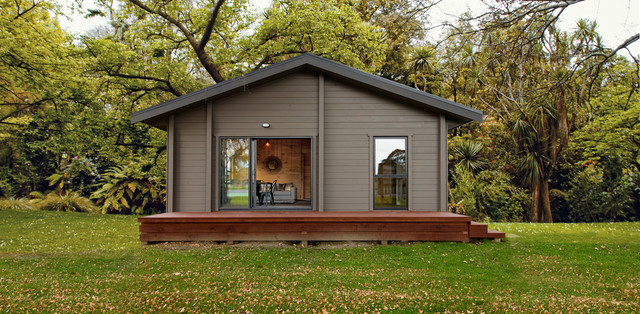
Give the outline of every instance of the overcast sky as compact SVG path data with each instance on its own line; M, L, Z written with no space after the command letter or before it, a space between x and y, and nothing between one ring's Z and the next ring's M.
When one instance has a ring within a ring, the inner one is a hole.
M570 32L575 26L577 19L584 18L595 21L599 24L598 31L603 37L605 44L610 48L616 47L632 35L640 31L640 10L639 6L640 0L588 0L572 5L561 15L560 27ZM437 6L429 12L429 19L432 25L436 25L445 20L452 21L463 12L470 10L478 14L484 6L480 0L444 0ZM98 25L107 23L106 19L94 18L87 20L83 18L81 14L74 14L71 21L62 17L60 21L63 28L76 34L82 34ZM257 9L264 9L272 0L254 0L253 3ZM634 55L640 54L640 40L631 45L630 49ZM84 0L84 9L94 8L93 0ZM433 32L428 36L432 39L437 38L439 32ZM65 0L69 3L74 0Z

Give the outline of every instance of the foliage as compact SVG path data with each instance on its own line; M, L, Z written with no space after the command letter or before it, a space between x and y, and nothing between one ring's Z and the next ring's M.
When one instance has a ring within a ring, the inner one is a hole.
M70 90L78 82L75 78L71 53L74 49L71 44L70 37L61 30L50 13L56 11L56 6L49 2L44 1L0 0L0 125L18 127L24 125L24 121L15 119L29 112L35 112L55 105L58 101L72 97Z
M0 285L0 312L21 312L39 310L43 312L101 312L114 310L128 312L268 312L374 312L398 311L415 312L508 312L521 310L559 312L639 312L640 282L637 275L640 229L639 223L552 224L512 223L491 224L490 228L509 233L506 243L424 243L383 245L326 243L318 246L301 248L297 245L187 243L161 244L140 248L137 218L131 216L4 210L0 212L0 266L3 270Z
M383 31L383 39L385 43L384 62L374 72L383 77L405 84L409 85L412 71L407 65L414 44L421 41L425 33L425 27L428 23L427 15L433 3L432 1L390 0L360 0L348 2L359 15L362 20L378 27Z
M323 1L290 0L286 1L275 1L271 8L264 13L265 17L249 41L243 44L247 48L241 59L257 65L270 64L283 60L293 55L306 52L310 52L365 71L373 72L381 66L386 45L383 39L383 32L375 26L363 21L350 5L343 4L339 1Z
M439 60L437 58L437 52L434 48L427 46L413 48L410 54L408 62L412 70L412 75L408 78L413 82L413 86L426 92L434 93L437 79L437 75L440 70Z
M454 146L454 152L460 156L460 160L456 163L466 171L471 173L475 173L479 171L484 167L486 163L480 157L480 152L482 149L482 144L477 142L466 141L458 144Z
M610 82L619 82L615 90L630 98L636 93L638 85L632 83L638 75L621 59L614 57L615 52L604 48L594 22L578 21L576 30L570 33L559 30L556 25L558 12L569 3L548 8L546 4L499 2L490 7L492 18L475 23L465 15L446 38L454 40L442 43L446 52L453 52L453 57L444 64L455 69L447 71L444 77L454 99L460 99L480 109L504 126L504 130L515 144L501 148L510 150L516 162L508 164L518 170L516 175L522 185L526 185L531 194L531 216L533 221L553 222L553 216L551 208L550 191L560 186L549 186L554 180L567 147L573 139L574 132L584 126L601 108L592 108L590 100L608 91ZM612 99L619 100L623 97L617 96Z
M452 177L454 184L451 188L450 207L456 209L456 212L471 216L473 219L482 221L486 219L493 221L507 221L516 222L528 220L528 213L529 199L525 190L513 185L508 174L503 171L495 170L488 170L479 172L475 176L463 166L457 165L454 169Z
M0 210L4 209L15 210L24 210L33 209L32 205L29 200L25 198L21 198L17 199L12 197L4 199L0 199Z
M638 202L632 198L634 190L640 189L637 173L624 173L616 177L612 180L607 180L606 176L600 168L590 164L581 171L576 174L571 183L571 188L568 193L568 204L570 209L569 218L573 221L579 222L616 221L634 220L638 218L637 213L633 206Z
M94 192L91 196L100 205L102 213L143 214L147 214L163 212L166 190L163 189L162 180L156 177L150 177L134 165L126 167L113 167L104 173L101 181L102 185L98 190Z
M79 158L75 155L69 164L64 167L61 173L55 173L48 177L49 185L55 188L56 192L60 195L69 191L70 190L78 191L82 195L89 195L99 176L95 165L89 158Z
M452 208L492 220L528 220L523 208L530 203L532 221L634 220L640 218L640 149L638 59L631 57L632 62L615 55L638 38L633 37L615 49L606 49L593 22L580 20L572 32L562 32L555 23L569 3L498 1L488 4L488 13L477 20L465 13L436 43L423 40L432 1L388 0L321 1L299 0L276 0L265 11L256 13L248 0L189 1L139 0L113 1L101 0L87 13L109 17L112 26L72 39L55 21L61 18L61 6L52 1L0 0L0 197L20 199L38 191L43 195L53 188L59 196L75 191L82 196L95 195L106 213L156 212L163 209L166 154L166 132L146 125L129 123L130 113L308 51L484 111L484 123L471 123L450 132L449 160ZM458 163L467 170L455 169Z
M68 193L61 195L54 193L50 193L41 199L37 199L33 201L35 208L46 211L69 212L82 212L87 213L94 212L96 208L92 201L76 192L68 192Z
M565 198L567 209L564 219L568 221L606 221L637 220L640 216L640 179L638 175L640 171L640 106L626 106L626 98L637 102L637 96L629 95L617 100L606 93L603 99L597 99L596 103L610 102L606 107L607 112L589 122L585 127L575 132L575 140L569 144L568 151L563 164L567 179L563 183L567 191Z

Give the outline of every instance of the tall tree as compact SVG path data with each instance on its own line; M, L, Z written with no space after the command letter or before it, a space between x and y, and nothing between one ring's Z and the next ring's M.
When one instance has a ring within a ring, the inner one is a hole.
M304 52L311 52L371 72L381 64L384 57L385 44L382 31L377 27L362 20L352 7L340 1L330 1L326 2L301 0L276 1L260 15L255 14L247 0L194 1L183 0L129 0L121 2L102 1L103 11L108 12L114 26L114 34L104 38L89 38L85 40L88 51L95 57L94 69L111 78L110 82L121 86L130 91L129 99L141 102L157 102L193 91L207 85L225 80Z
M16 1L0 0L0 124L11 125L18 127L25 125L14 120L28 112L35 112L47 106L57 106L60 101L71 96L64 87L77 83L74 79L75 75L74 69L70 66L73 47L69 38L54 21L49 12L55 9L54 5L45 1Z

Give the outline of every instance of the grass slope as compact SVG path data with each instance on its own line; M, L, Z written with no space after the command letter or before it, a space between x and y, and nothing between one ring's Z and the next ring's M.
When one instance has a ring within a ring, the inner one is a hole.
M417 312L469 311L473 312L538 311L565 312L640 312L640 223L568 224L494 224L489 227L509 233L507 242L455 243L432 243L328 249L291 247L283 248L252 248L205 245L195 245L179 250L159 246L139 247L136 217L56 212L0 210L0 312L77 312L114 310L121 312L269 312L289 310L307 312L385 312L392 311Z

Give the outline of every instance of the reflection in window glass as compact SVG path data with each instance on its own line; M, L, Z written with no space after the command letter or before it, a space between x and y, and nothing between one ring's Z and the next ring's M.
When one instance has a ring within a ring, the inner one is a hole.
M376 166L375 175L407 174L406 163L406 138L375 138L375 145L376 150L375 155L375 162Z
M374 178L374 208L379 209L407 209L408 182L407 155L407 137L401 137L393 138L391 137L376 137L374 140L375 151Z
M375 178L374 184L375 202L375 207L378 208L401 209L407 209L407 178L388 178L384 177L382 178Z
M221 187L221 202L222 208L249 208L249 139L243 138L228 138L221 141L222 168L221 178L222 182Z

